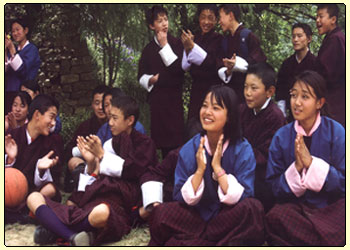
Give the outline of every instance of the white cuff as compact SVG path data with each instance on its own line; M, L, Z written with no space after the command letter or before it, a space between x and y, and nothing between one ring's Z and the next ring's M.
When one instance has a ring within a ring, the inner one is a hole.
M114 153L105 152L102 160L100 163L100 174L101 174L113 177L121 177L123 168L124 160L125 159L123 159Z
M201 47L196 44L194 44L194 46L192 50L190 52L188 56L188 60L190 63L194 63L196 65L200 66L203 62L205 59L207 55L207 52L201 48Z
M154 85L149 86L148 84L150 79L151 78L155 75L152 75L144 74L139 80L140 85L144 88L149 92L153 89Z
M46 169L43 176L41 178L40 176L38 167L38 163L41 161L39 159L36 165L34 177L34 183L36 187L40 186L44 183L51 182L53 182L53 179L51 175L50 169Z
M312 156L313 159L311 164L307 171L304 179L304 183L303 183L306 188L315 192L320 192L325 182L330 168L329 164L322 159Z
M282 112L285 118L286 116L286 101L284 100L279 100L281 101L277 101L277 105L280 109Z
M232 74L227 77L225 73L227 69L227 67L223 67L219 69L218 72L219 78L227 84L228 83L229 83L232 77Z
M191 64L188 60L188 59L185 49L183 52L182 62L182 66L181 64L183 70L185 71L189 71L190 70Z
M72 156L75 157L83 158L83 157L78 147L76 146L72 148Z
M76 190L80 191L85 192L85 189L87 185L91 185L96 179L96 178L90 175L86 174L84 174L80 173L78 185L78 189Z
M155 203L156 202L163 203L163 184L162 182L154 181L150 181L143 183L141 186L143 201L143 205L145 209L151 204Z
M306 192L306 188L303 186L301 177L295 166L295 162L293 162L288 168L285 173L286 182L291 190L296 196L296 197L300 197Z
M178 57L177 56L173 51L168 42L159 52L160 55L163 61L163 62L166 66L167 67L171 65Z
M22 59L21 58L17 53L12 60L11 59L10 64L14 71L17 71L23 63Z
M7 156L8 157L6 153L5 155L5 167L11 167L15 164L16 160L16 159L12 162L14 163L8 164L6 164L7 160Z
M200 184L196 193L194 191L192 184L192 180L194 175L191 175L187 180L181 189L181 191L184 201L189 205L193 206L197 204L200 200L203 194L204 190L204 182L203 178Z
M227 194L225 195L222 190L219 184L218 189L218 194L220 201L221 202L228 205L232 205L237 203L240 199L244 191L244 187L240 184L234 176L230 174L227 175L228 187Z
M235 65L233 69L233 71L236 71L244 73L247 71L248 67L248 62L244 59L242 57L236 56L236 61Z

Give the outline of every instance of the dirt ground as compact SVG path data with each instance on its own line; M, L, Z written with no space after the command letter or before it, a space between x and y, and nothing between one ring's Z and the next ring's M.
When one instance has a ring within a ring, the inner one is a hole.
M34 231L36 226L32 224L24 225L18 223L13 224L9 224L5 226L5 246L40 246L35 244L33 240ZM112 242L104 244L103 246L147 246L150 239L149 233L149 229L146 227L140 227L133 230L120 241L116 242ZM51 246L56 246L54 245L48 245Z

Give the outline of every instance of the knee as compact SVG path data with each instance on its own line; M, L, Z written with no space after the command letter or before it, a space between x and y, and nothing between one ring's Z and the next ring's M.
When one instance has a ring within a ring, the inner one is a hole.
M41 193L37 192L32 192L27 198L27 205L31 212L35 213L37 208L41 206L42 205L46 204L44 197Z
M79 164L80 164L84 162L81 158L77 157L72 157L68 162L68 168L71 173Z
M88 219L90 224L94 227L97 228L105 227L107 223L110 214L110 210L107 204L102 203L93 208L93 209L89 215Z
M42 188L40 191L40 193L46 197L51 198L55 196L56 194L56 189L52 183L49 183L47 184L43 187Z

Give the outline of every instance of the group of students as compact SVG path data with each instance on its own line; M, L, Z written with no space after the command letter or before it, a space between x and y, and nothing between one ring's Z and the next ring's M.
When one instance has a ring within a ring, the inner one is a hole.
M75 245L93 245L119 240L135 226L147 222L150 229L150 246L198 245L246 245L257 246L266 243L277 246L288 245L345 246L345 131L342 125L328 117L329 81L313 70L301 69L283 81L291 98L284 97L294 121L286 125L286 118L272 99L280 84L272 67L265 62L266 58L255 35L239 23L239 7L233 4L225 4L219 7L221 28L231 34L223 38L214 31L217 16L215 4L202 4L198 10L200 32L193 36L190 30L183 31L181 39L177 39L168 34L168 19L166 10L159 6L153 7L146 12L147 25L155 32L155 37L145 48L140 59L138 77L140 84L148 90L151 113L151 139L138 121L139 113L137 102L116 88L96 87L92 97L92 117L80 125L64 151L58 134L51 131L55 125L59 107L54 99L46 95L38 95L28 106L28 121L18 128L11 128L5 138L5 167L16 167L26 174L31 189L27 200L16 209L6 209L6 214L16 216L16 212L27 214L40 225L35 230L34 241L39 244L57 243ZM306 26L300 24L293 27L293 44L296 51L294 58L299 64L311 56L308 47L310 37ZM184 70L189 70L193 79L189 112L190 130L186 144L183 138L184 121L181 97ZM62 171L62 162L68 162L65 187L74 191L65 204L61 204L57 177ZM318 10L317 27L323 31L329 24L323 19L338 19L327 11L335 6L321 5ZM163 160L159 163L156 148L162 150ZM328 40L334 31L326 31ZM285 65L290 71L296 69ZM25 100L16 97L17 102Z

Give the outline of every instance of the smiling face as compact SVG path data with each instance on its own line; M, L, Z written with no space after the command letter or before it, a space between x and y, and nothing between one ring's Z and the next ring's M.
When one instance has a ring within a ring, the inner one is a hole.
M91 107L92 107L93 110L95 115L96 115L98 119L102 120L106 118L106 114L103 111L102 107L102 103L103 93L96 93L94 96Z
M200 119L203 129L207 131L209 133L215 133L222 134L227 120L227 110L225 107L221 107L217 102L215 98L212 98L212 92L208 93L204 101L200 110Z
M203 35L204 34L210 32L214 27L216 23L216 18L215 13L211 10L207 9L203 9L205 10L202 10L199 16L199 24Z
M28 113L28 105L23 103L22 102L20 97L18 95L14 100L12 106L12 111L14 115L16 120L20 123L26 120Z
M262 81L257 75L253 74L247 74L244 87L244 94L247 106L252 109L255 109L255 111L259 112L262 106L265 104L266 100L272 96L274 92L273 90L274 90L272 86L267 90L266 91L265 86Z
M107 95L106 97L105 95L104 104L104 110L106 115L108 119L111 117L110 110L111 112L111 105L112 95Z
M293 47L295 51L300 51L305 50L307 49L309 44L311 41L311 39L307 37L307 36L303 29L299 27L297 27L293 29L292 34L292 39Z
M57 109L55 106L51 106L44 114L41 114L37 109L36 114L36 115L38 122L38 129L40 134L47 136L50 134L50 129L55 126L56 123Z
M28 32L28 28L24 28L18 23L16 22L12 24L12 31L11 29L13 39L18 43L20 43L27 40L26 35L27 37Z
M116 107L112 106L111 105L110 115L111 115L109 119L109 125L113 136L117 136L119 134L123 132L128 132L126 133L130 134L132 130L132 126L134 121L134 116L131 116L127 118L124 117L124 115L123 111Z
M321 35L326 34L333 30L335 27L336 29L336 21L337 21L335 16L331 17L330 17L326 7L322 9L317 10L316 24L318 31L319 34Z
M154 31L156 33L160 33L158 32L162 31L166 33L168 32L168 18L166 14L164 13L162 13L158 14L156 21L155 19L153 23L149 25L150 29Z
M227 14L225 12L223 9L220 9L219 14L220 18L219 23L221 27L223 32L225 32L229 30L230 30L230 28L232 24L232 12L231 12Z
M323 107L323 103L321 99L317 99L313 89L308 85L301 81L297 81L293 86L290 92L291 97L290 100L291 105L291 109L294 119L299 121L302 124L313 124L317 117L319 110Z

